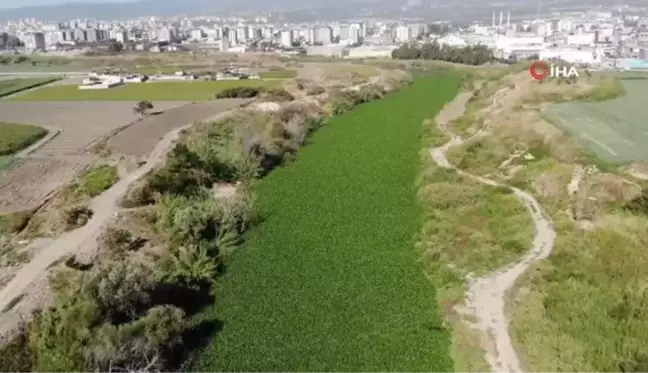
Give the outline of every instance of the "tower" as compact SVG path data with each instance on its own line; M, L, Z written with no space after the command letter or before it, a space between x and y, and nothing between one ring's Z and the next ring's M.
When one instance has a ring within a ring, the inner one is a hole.
M510 11L508 11L507 16L507 23L506 21L507 30L510 26Z
M501 27L503 23L503 12L500 12L499 17L499 26Z
M492 26L494 29L495 25L495 13L493 10L492 15Z

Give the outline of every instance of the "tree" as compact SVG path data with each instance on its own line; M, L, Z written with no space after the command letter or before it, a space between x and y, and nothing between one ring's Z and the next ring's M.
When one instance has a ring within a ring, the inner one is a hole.
M113 53L121 53L124 49L124 44L115 40L111 40L108 46L108 52Z
M151 102L147 100L142 100L144 101L139 101L133 109L133 112L137 115L144 117L144 116L148 115L149 110L153 110L154 106Z

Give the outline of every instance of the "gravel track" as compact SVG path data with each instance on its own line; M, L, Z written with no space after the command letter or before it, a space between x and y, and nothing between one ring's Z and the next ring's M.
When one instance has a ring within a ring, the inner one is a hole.
M430 153L435 163L444 168L451 168L486 185L508 187L526 206L534 222L536 233L531 249L517 261L484 277L469 277L469 288L466 293L466 308L456 308L460 314L467 316L466 321L474 328L482 332L485 342L485 358L495 372L523 372L523 366L511 340L509 332L509 322L505 310L507 294L513 287L516 281L530 266L534 262L548 257L552 251L556 235L551 222L535 198L527 192L511 186L502 184L489 179L467 173L454 167L445 156L447 150L468 141L452 133L446 126L449 122L462 116L466 105L473 93L464 91L455 100L444 107L437 117L437 123L440 129L452 137L447 143L439 147L430 149ZM506 90L497 93L492 101L495 107ZM485 132L478 132L473 137L481 136Z

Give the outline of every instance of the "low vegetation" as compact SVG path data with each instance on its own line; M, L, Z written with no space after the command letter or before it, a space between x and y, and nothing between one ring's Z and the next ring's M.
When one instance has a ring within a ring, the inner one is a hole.
M95 90L80 90L77 85L60 85L47 87L10 98L17 101L136 101L149 100L154 102L159 101L204 101L213 99L216 93L229 88L242 86L249 87L277 87L281 81L269 80L236 80L234 81L199 81L177 82L153 82L126 84L115 88Z
M401 91L332 119L325 129L314 134L311 145L304 149L295 163L274 172L255 186L262 224L254 230L243 250L238 251L231 260L216 307L216 314L222 316L225 326L212 343L195 361L193 367L200 370L346 370L351 371L380 370L389 367L400 370L450 370L452 363L447 353L448 335L441 327L434 300L434 290L422 275L416 261L412 238L418 228L420 213L414 187L418 151L423 119L433 114L455 94L460 82L456 76L441 76L424 79Z
M13 154L31 145L47 135L48 131L41 127L29 125L9 123L4 123L0 122L0 156Z
M82 192L90 197L94 197L100 194L109 188L119 180L119 178L116 166L106 165L102 165L91 168L83 173L80 178L79 185Z
M4 80L0 80L0 98L5 97L34 88L43 86L61 79L59 78L54 78L50 77L48 78L20 78Z
M277 70L271 70L259 73L261 79L285 79L294 78L298 75L296 70L286 69L279 69Z

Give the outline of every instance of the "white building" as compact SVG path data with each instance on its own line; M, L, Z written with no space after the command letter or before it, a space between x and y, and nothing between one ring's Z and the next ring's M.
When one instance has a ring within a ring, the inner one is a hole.
M396 29L395 41L400 42L407 42L411 39L410 28L407 26L398 26Z
M202 30L200 29L195 29L197 30L192 30L191 35L191 39L194 40L199 40L203 39L204 35Z
M164 41L168 42L173 40L174 34L172 30L167 28L165 28L157 31L157 40L161 42L165 42Z
M570 63L596 65L601 63L602 52L600 53L594 49L584 50L572 48L557 48L553 49L545 49L539 52L539 56L541 60L559 59Z
M314 42L317 43L326 44L330 44L332 41L332 28L330 27L321 27L316 29L315 28Z
M447 45L451 47L464 47L468 45L468 43L463 39L455 35L446 35L448 36L441 37L435 40L441 45Z
M292 46L293 40L293 34L291 30L285 30L280 32L280 42L282 46L288 47Z
M567 44L575 46L590 46L594 44L595 40L595 33L591 32L592 33L584 33L572 35L567 35Z
M26 49L33 50L40 50L46 48L45 37L44 33L38 32L26 34L23 41Z
M393 50L397 49L399 47L395 45L385 45L383 46L361 46L356 48L352 48L348 50L347 58L391 58Z

